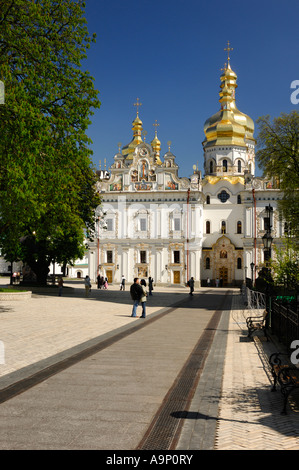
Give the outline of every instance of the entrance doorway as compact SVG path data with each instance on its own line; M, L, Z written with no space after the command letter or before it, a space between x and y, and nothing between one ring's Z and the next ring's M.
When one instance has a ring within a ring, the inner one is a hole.
M180 271L173 271L173 283L176 284L180 284L181 280Z
M113 282L113 274L112 270L107 270L106 275L108 280L108 284L112 284Z
M219 269L219 273L220 285L226 286L228 283L228 268L224 267L220 267ZM221 282L222 279L222 284Z

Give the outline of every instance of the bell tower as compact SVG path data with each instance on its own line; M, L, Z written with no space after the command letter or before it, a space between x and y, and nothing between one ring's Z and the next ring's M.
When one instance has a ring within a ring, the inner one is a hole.
M222 70L219 96L220 110L215 114L206 120L204 127L205 139L203 143L205 175L218 176L218 177L229 176L243 176L245 172L254 175L255 169L255 153L254 122L250 117L238 110L236 102L237 74L231 69L230 60L230 52L232 49L229 42L225 50L228 54L227 58L227 62Z

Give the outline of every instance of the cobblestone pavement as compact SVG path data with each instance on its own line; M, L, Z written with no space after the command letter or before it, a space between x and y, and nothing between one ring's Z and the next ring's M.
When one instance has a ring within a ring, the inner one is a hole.
M215 446L215 450L299 450L299 419L298 400L294 407L288 406L288 415L281 415L283 400L279 390L275 393L271 393L271 384L267 358L272 352L280 350L274 339L267 343L263 337L256 336L254 341L246 341L246 317L250 315L250 311L242 310L241 296L234 296L230 319L224 368L222 390L222 394L219 405Z

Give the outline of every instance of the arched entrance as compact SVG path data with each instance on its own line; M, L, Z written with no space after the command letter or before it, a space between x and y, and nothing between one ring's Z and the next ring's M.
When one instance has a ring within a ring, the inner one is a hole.
M243 256L242 253L241 248L236 248L226 235L222 235L211 248L203 249L204 255L203 260L204 270L207 272L206 277L213 279L215 284L217 284L217 279L220 286L236 285L236 276L237 262L238 258Z

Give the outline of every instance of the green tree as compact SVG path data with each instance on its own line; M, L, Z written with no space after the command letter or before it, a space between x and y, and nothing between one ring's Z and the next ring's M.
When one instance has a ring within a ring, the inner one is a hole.
M0 105L0 221L0 244L7 257L11 255L13 245L19 257L33 269L40 283L45 283L49 264L54 260L64 263L84 255L84 230L87 236L92 236L95 221L94 212L101 200L95 190L96 177L91 161L90 139L86 135L93 109L99 108L98 91L94 89L93 79L87 71L82 70L82 62L91 43L95 38L89 36L84 15L84 2L80 0L0 0L0 78L5 84L5 105Z
M274 248L276 255L275 260L272 260L271 264L274 272L275 272L275 282L276 284L285 286L288 290L294 291L298 291L299 285L299 260L298 251L297 251L292 238L287 236L283 241L283 245L280 247L275 246Z
M299 244L299 114L296 110L288 114L283 113L271 122L269 116L260 117L257 122L259 126L259 134L257 140L258 145L257 158L260 168L263 169L265 176L272 177L280 181L280 187L283 192L283 199L279 202L279 206L284 218L288 224L288 229L293 236L297 244Z

